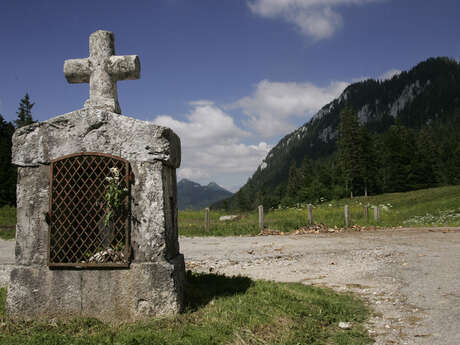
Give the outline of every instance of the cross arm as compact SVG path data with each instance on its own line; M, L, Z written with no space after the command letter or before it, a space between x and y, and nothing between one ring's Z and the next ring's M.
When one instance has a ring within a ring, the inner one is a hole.
M111 56L109 60L108 66L108 71L111 76L116 80L130 80L139 79L140 75L140 63L139 59L137 55L128 55L126 56Z
M64 74L66 78L69 83L89 83L91 71L89 59L85 58L81 59L70 59L65 61L64 66Z

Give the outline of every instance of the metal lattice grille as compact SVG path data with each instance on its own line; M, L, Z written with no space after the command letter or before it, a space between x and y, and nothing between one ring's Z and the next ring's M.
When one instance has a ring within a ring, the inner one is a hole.
M51 162L50 203L49 221L50 225L49 240L49 266L117 266L128 267L130 258L129 232L130 220L129 204L130 192L130 167L128 162L122 159L111 155L96 153L81 153L63 157ZM114 172L118 174L118 186L122 192L120 197L121 205L107 218L109 207L106 198L106 192L111 179L115 177Z

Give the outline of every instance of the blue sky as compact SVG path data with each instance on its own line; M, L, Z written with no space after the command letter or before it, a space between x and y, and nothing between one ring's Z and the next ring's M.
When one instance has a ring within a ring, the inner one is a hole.
M409 68L429 57L436 56L460 57L460 2L453 0L168 0L142 1L21 1L5 0L0 3L0 40L1 44L0 85L0 112L6 120L14 120L19 101L27 91L36 104L33 109L34 118L41 121L82 107L90 92L87 84L68 84L61 70L65 59L88 57L88 36L99 28L115 32L117 55L139 54L141 62L141 79L117 83L122 114L172 127L182 138L183 163L178 175L203 183L214 181L233 190L245 183L269 150L280 138L307 121L324 105L339 95L348 84L367 77L381 78Z

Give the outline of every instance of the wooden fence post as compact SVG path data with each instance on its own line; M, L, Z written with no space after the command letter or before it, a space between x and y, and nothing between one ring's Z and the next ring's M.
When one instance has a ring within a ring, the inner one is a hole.
M379 221L380 219L380 210L379 206L374 206L374 219L375 221Z
M363 209L364 211L364 216L367 224L368 222L369 224L369 204L368 204L366 205L365 205Z
M259 230L263 230L264 228L264 214L263 205L259 205L258 207L259 219Z
M348 227L349 227L350 221L350 216L349 205L345 205L344 209L345 217L345 226Z
M210 221L210 216L209 214L210 210L209 208L205 208L205 231L207 232L209 231Z
M312 208L312 204L308 204L307 207L308 212L308 216L309 224L312 225L313 223L313 217Z

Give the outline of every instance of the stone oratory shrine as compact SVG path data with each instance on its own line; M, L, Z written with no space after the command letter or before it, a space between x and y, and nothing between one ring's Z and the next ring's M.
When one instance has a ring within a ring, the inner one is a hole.
M140 64L137 56L115 56L113 32L99 30L90 35L89 58L66 60L64 66L64 73L69 83L90 83L90 96L83 108L78 110L18 129L13 136L13 162L18 168L15 264L11 272L6 304L7 312L12 318L31 319L43 318L92 317L114 323L144 319L179 312L183 304L184 258L179 252L177 218L176 168L180 165L180 139L171 129L121 115L117 92L117 80L138 79L140 75Z

